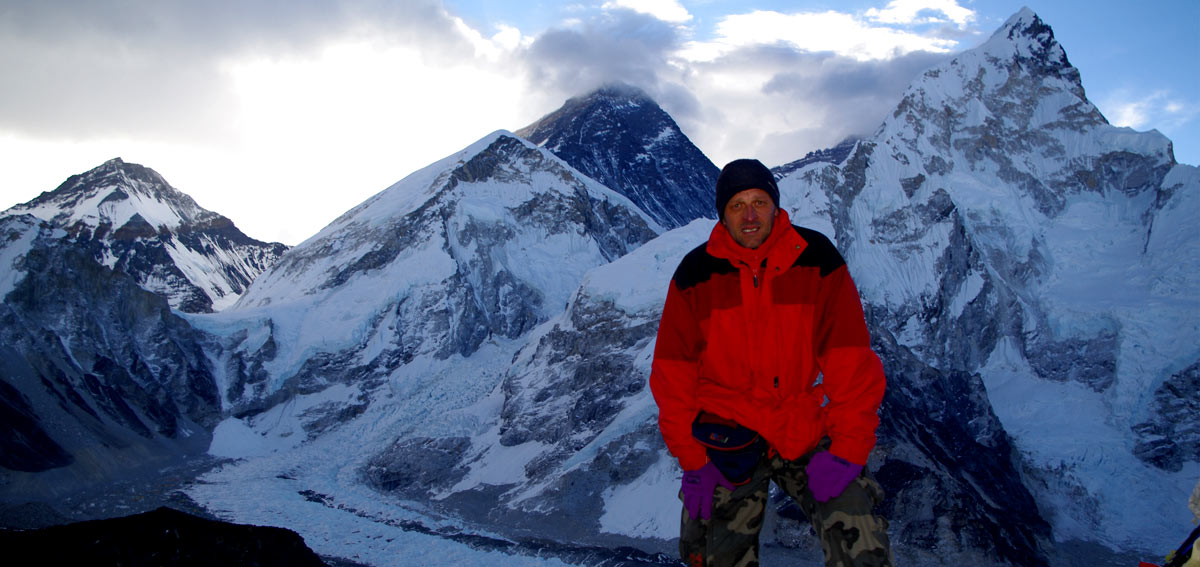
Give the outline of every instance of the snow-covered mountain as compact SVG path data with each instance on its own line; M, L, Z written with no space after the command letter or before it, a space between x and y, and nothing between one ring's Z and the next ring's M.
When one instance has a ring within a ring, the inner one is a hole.
M1112 127L1086 98L1079 75L1045 23L1027 8L1014 16L987 43L929 71L909 88L894 114L840 166L813 165L780 181L785 201L802 202L810 223L829 227L849 263L878 334L907 348L922 362L941 371L977 374L998 417L1019 451L1023 478L1058 541L1091 540L1118 549L1167 549L1188 517L1184 502L1200 471L1200 390L1196 386L1200 344L1200 241L1193 222L1200 207L1200 171L1174 161L1170 141L1158 133Z
M717 218L713 204L716 179L720 170L681 131L673 118L641 90L624 84L611 84L586 95L570 99L559 109L515 133L546 148L578 170L627 197L667 229L676 228L698 218Z
M1165 137L1111 127L1084 97L1079 77L1047 25L1023 9L982 46L926 73L875 135L858 143L839 165L810 163L782 181L785 202L803 222L835 236L861 285L876 342L891 378L879 448L870 465L892 494L886 507L902 555L918 562L1038 564L1077 561L1078 541L1118 550L1166 548L1187 515L1183 503L1196 471L1189 438L1196 390L1187 390L1196 359L1196 236L1184 221L1197 195L1195 168L1175 164ZM371 460L365 469L372 485L407 498L425 498L467 517L496 501L487 516L498 524L535 529L577 542L617 536L671 538L674 465L656 442L652 404L636 376L646 376L657 307L668 273L690 245L668 245L675 236L695 245L708 229L702 224L672 232L614 263L593 270L562 315L536 330L505 373L496 422L471 434L408 436ZM781 521L773 532L777 545L801 545L806 535ZM1158 253L1165 241L1189 258L1173 264ZM1131 392L1157 392L1151 405L1135 409ZM1076 417L1056 406L1064 400L1087 413ZM1146 455L1183 455L1160 465ZM1176 513L1145 517L1175 504ZM1135 383L1121 386L1122 368ZM1111 293L1117 272L1125 285ZM412 462L435 463L413 471Z
M0 412L4 425L0 443L0 481L6 503L60 498L82 489L155 472L186 457L203 456L211 439L209 432L222 418L216 383L203 345L208 340L171 309L164 297L144 290L132 276L97 263L88 247L79 245L62 230L28 215L0 216L0 369Z
M404 437L367 463L365 476L373 487L408 498L435 501L440 508L471 517L484 508L491 522L570 542L636 541L647 550L668 553L678 529L678 467L663 446L657 428L657 412L646 383L664 291L679 258L707 237L712 222L698 221L660 237L617 261L591 270L564 313L534 331L505 372L495 401L473 435L416 434ZM904 347L881 340L876 344L895 383L884 410L890 418L872 466L893 493L887 509L903 557L911 561L954 560L969 564L988 564L998 559L1021 565L1044 564L1048 529L1013 465L1012 447L987 402L979 377L959 372L942 372L919 361ZM767 538L786 562L807 559L818 553L804 523L778 522ZM781 517L800 518L795 506L780 499ZM933 390L944 394L935 398L919 395Z
M0 323L7 456L36 447L26 459L53 474L76 453L63 432L82 422L93 433L134 430L131 414L161 441L183 443L160 414L176 415L174 431L194 432L214 456L235 459L186 488L187 497L229 521L293 528L316 552L368 564L672 564L678 524L678 468L659 438L646 378L667 280L682 256L705 239L714 222L663 207L687 201L709 208L713 178L697 193L664 182L624 184L587 164L638 163L638 155L687 155L690 141L637 128L623 111L658 107L602 93L580 98L518 136L499 131L383 190L285 254L251 284L235 305L216 313L178 314L124 273L101 264L61 226L22 215L0 218ZM1127 550L1158 554L1184 534L1187 494L1197 475L1200 237L1189 225L1200 208L1200 173L1175 161L1164 136L1111 127L1085 98L1078 73L1041 19L1022 9L985 44L925 73L874 135L779 171L783 205L796 221L834 237L860 287L875 343L889 377L878 446L868 465L888 491L885 508L899 560L911 565L1091 565ZM763 564L819 564L821 551L793 506L777 498L764 530ZM23 473L5 461L0 479L0 505L32 494L18 489L48 473ZM572 131L589 141L568 153L555 137ZM614 100L585 113L582 100ZM638 174L674 179L665 169Z
M552 154L506 132L496 132L452 156L418 171L338 218L319 233L294 248L262 275L224 318L253 327L234 335L225 356L229 373L223 390L234 409L268 407L286 393L318 391L334 383L362 385L386 380L415 360L469 357L488 342L516 340L561 310L587 270L608 263L656 236L663 229L626 198L579 174Z
M126 163L117 157L88 172L71 177L57 188L23 204L12 207L4 215L30 214L66 231L69 238L104 265L134 277L143 288L168 298L172 307L188 313L212 312L232 304L255 278L288 248L280 243L265 243L247 237L227 218L198 206L192 198L170 186L158 173L141 165Z
M287 248L281 244L267 244L246 237L227 218L203 209L148 168L114 159L88 172L71 177L58 188L0 214L0 332L1 404L7 433L0 441L7 498L72 494L84 488L146 474L203 454L223 413L206 348L211 338L193 327L176 312L208 312L231 303L258 274Z

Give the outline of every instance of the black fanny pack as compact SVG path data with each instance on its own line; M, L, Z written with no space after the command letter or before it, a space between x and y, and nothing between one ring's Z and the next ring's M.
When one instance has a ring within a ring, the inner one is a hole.
M692 432L697 441L705 446L708 458L729 481L736 485L748 483L755 468L768 447L767 441L755 431L740 425L733 421L711 413L702 411L692 423Z

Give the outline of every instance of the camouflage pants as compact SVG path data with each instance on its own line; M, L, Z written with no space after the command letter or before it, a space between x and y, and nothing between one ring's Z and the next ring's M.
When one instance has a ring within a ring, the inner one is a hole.
M883 491L866 470L839 496L825 503L817 502L807 487L806 465L811 458L811 454L789 462L776 455L762 459L749 482L732 491L718 486L716 490L711 521L690 518L686 510L682 512L680 547L681 556L690 567L738 566L749 567L758 565L759 533L763 524L770 482L774 482L793 498L819 533L827 567L892 566L892 560L886 519L874 515L873 508L883 499Z

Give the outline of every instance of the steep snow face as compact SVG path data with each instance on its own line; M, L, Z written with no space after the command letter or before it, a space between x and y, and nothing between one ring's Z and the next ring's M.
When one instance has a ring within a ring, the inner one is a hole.
M578 170L627 197L665 228L672 229L699 218L717 218L713 204L715 185L719 170L682 132L673 119L642 91L626 85L610 85L585 96L570 99L563 107L516 133L552 152Z
M129 275L99 264L86 249L66 243L65 232L30 215L0 216L0 293L0 408L6 433L0 441L0 482L5 503L40 501L142 474L187 456L202 455L209 442L208 430L218 423L220 407L215 381L203 348L207 338L173 313L165 299L141 288Z
M228 316L197 321L233 338L226 355L233 370L225 385L228 400L235 405L273 403L265 400L289 384L307 392L335 382L378 380L419 357L469 356L488 340L518 338L562 309L587 269L612 261L655 236L662 229L627 199L580 175L551 154L505 132L496 132L459 153L419 171L363 203L290 252L257 280Z
M1030 482L1059 539L1095 539L1120 548L1169 548L1173 528L1186 520L1186 493L1200 469L1199 414L1184 415L1180 408L1200 406L1194 384L1200 352L1200 273L1196 265L1200 238L1183 211L1200 211L1197 169L1174 163L1169 140L1156 132L1140 133L1110 126L1085 96L1077 74L1048 26L1029 10L1020 11L984 45L930 70L910 88L892 116L839 167L812 165L780 182L786 197L828 217L866 303L880 318L875 322L934 368L980 373L997 414L1027 461Z
M488 403L475 406L474 430L420 427L375 453L362 469L369 486L399 497L423 501L466 518L486 517L488 523L509 534L534 533L543 538L579 544L643 540L649 551L666 551L678 530L677 465L665 450L657 429L656 410L646 384L657 326L669 279L681 256L706 238L714 221L699 220L668 233L613 262L588 271L563 312L532 331L521 343L523 347L501 368Z
M4 214L30 214L67 231L72 242L88 250L100 263L133 276L143 288L167 297L172 307L187 312L199 313L220 310L232 304L251 282L286 249L285 245L264 243L246 237L226 218L201 208L189 197L171 187L159 174L148 168L114 159L84 174L73 176L53 191L9 210Z

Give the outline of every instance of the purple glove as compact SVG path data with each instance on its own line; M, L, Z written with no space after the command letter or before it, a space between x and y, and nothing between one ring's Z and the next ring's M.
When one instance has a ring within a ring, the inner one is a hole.
M710 519L712 510L715 487L720 484L731 491L735 488L733 484L725 478L712 462L709 462L699 469L684 472L682 480L681 492L683 496L684 506L691 518Z
M860 473L864 466L851 463L826 451L822 451L815 454L806 467L809 488L818 502L825 502L840 495L846 488Z

